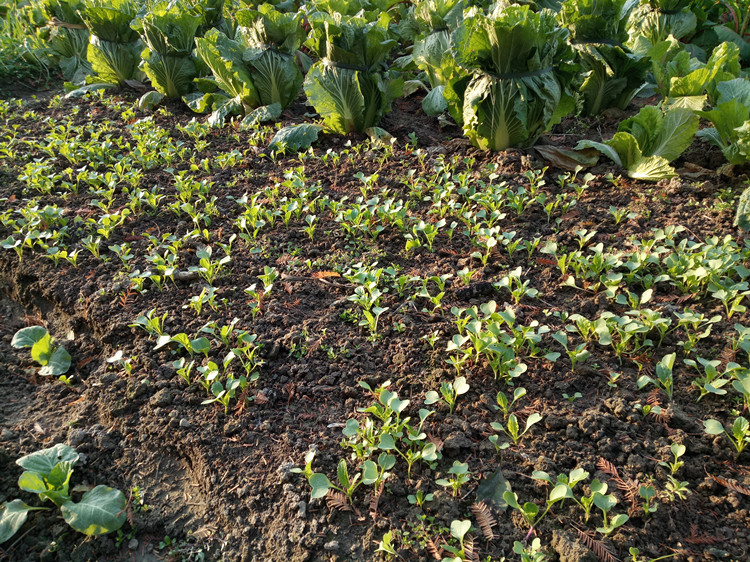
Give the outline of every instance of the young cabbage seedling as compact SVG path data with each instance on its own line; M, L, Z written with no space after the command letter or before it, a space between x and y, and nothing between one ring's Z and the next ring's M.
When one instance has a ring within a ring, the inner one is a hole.
M457 497L460 491L462 485L470 481L471 475L467 463L461 463L455 460L448 472L449 477L436 480L435 484L445 487L451 487L453 497Z
M638 378L637 385L640 390L649 384L652 384L664 390L668 397L672 400L673 390L673 370L676 354L672 353L663 357L660 362L656 365L656 380L645 374Z
M63 377L70 367L71 363L71 357L64 347L54 346L53 339L43 326L32 326L20 330L14 334L11 344L15 349L31 348L31 358L41 366L39 374L43 376L54 376ZM68 380L66 376L60 380Z
M725 429L723 425L717 420L713 419L709 419L704 422L705 432L709 435L719 435L724 434L727 436L737 452L738 457L749 443L750 445L750 423L746 418L739 416L735 421L731 428L731 432Z
M449 407L449 413L453 413L458 396L467 393L470 387L465 377L461 376L456 378L452 384L445 382L441 383L440 391L441 397L436 391L429 391L426 393L425 404L430 405L441 402L445 404Z
M530 429L534 425L543 419L541 414L534 412L527 419L525 425L524 430L520 431L518 420L515 414L510 414L508 417L506 427L497 422L492 422L491 426L493 430L502 432L511 439L515 446L520 440ZM498 452L511 446L508 442L498 444L498 435L493 435L488 438L493 444Z
M42 502L50 501L61 510L63 519L75 530L87 535L101 535L115 531L121 527L127 519L126 510L127 500L121 491L102 485L97 486L84 493L80 501L74 502L70 494L69 485L74 465L79 461L79 455L75 450L65 444L58 444L50 448L41 450L18 459L16 463L24 469L18 481L20 489L37 494ZM7 541L22 527L30 511L49 509L44 507L32 507L20 500L14 500L5 504L0 510L0 543Z

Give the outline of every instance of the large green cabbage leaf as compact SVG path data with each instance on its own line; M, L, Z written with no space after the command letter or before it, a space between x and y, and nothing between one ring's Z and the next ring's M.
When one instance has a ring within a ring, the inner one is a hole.
M443 88L453 77L457 70L455 59L451 52L450 45L450 35L457 27L463 16L464 5L463 0L426 0L414 6L413 19L417 31L412 52L413 61L419 69L425 72L432 90L423 103L423 108L427 114L440 114L448 108L442 94Z
M697 18L690 8L691 0L641 0L631 12L628 24L628 45L636 54L645 55L657 43L666 39L671 35L679 40L693 33L697 25Z
M106 82L122 85L128 80L140 78L139 64L142 45L137 32L131 28L131 23L136 16L139 4L132 0L86 0L83 5L85 9L79 10L79 14L91 33L87 54L88 60L91 64L94 73Z
M60 22L68 25L51 25L48 42L51 50L59 65L65 79L75 83L81 83L92 70L86 56L89 40L89 33L77 11L83 8L81 0L46 0L40 4L43 11L48 20Z

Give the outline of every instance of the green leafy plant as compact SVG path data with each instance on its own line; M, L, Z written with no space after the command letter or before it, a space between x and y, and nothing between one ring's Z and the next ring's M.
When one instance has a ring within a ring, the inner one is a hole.
M78 503L72 500L69 483L79 456L73 448L63 444L58 444L52 447L35 452L20 458L15 462L25 470L19 478L18 485L22 490L37 494L42 502L50 501L61 510L63 519L75 530L87 535L101 535L118 530L127 520L126 509L127 500L121 491L102 485L97 486L85 492ZM0 511L0 543L7 541L19 530L26 520L30 511L50 509L43 507L32 507L19 500L14 500L3 505Z
M10 344L15 348L31 348L31 358L43 367L38 371L41 376L55 376L64 377L71 365L71 356L64 348L54 345L53 339L43 326L33 326L17 331Z
M707 435L718 435L725 434L731 442L739 456L747 445L750 444L750 423L746 418L739 416L729 430L725 429L720 421L713 419L709 419L704 422L704 430Z
M454 461L453 465L448 471L447 478L441 478L434 481L437 485L450 488L454 497L458 496L460 489L463 485L471 480L471 474L467 463L462 463L458 461Z
M196 50L202 61L212 70L215 87L222 88L226 95L210 92L205 95L197 94L189 99L189 104L193 110L202 110L210 105L214 111L210 122L221 123L226 116L233 113L248 115L256 108L264 107L276 117L298 94L302 81L301 72L296 63L297 50L304 36L300 15L280 13L268 4L256 11L242 10L237 15L240 28L236 40L228 37L217 29L210 29L204 36L196 39ZM256 116L250 116L251 123L255 121Z
M644 85L646 73L650 67L649 58L633 54L624 44L627 39L627 21L630 14L629 3L624 0L567 0L561 5L558 18L562 24L570 30L570 39L581 66L581 76L583 80L580 86L580 91L583 97L583 113L587 115L598 115L601 110L614 107L624 110L633 98Z
M638 389L641 389L647 385L652 384L662 389L671 400L672 397L674 384L673 375L673 371L676 354L672 353L663 357L655 367L656 375L656 379L645 374L640 376L637 382Z
M612 139L603 143L587 140L579 142L576 148L595 148L627 170L628 176L635 179L655 181L676 176L675 170L668 164L677 158L691 144L699 126L699 118L689 109L673 107L664 111L654 106L644 106L637 115L621 122L618 127L618 131Z
M498 151L517 146L530 146L557 119L572 109L572 97L566 91L572 76L568 64L571 52L566 42L567 30L557 27L554 16L547 12L533 12L530 6L500 5L489 16L478 10L469 11L451 37L451 45L459 70L445 87L444 94L451 115L458 123L463 125L464 133L477 148Z
M146 47L141 54L142 61L141 67L157 91L169 98L177 98L186 94L191 90L193 80L198 72L192 55L195 35L203 19L189 10L180 2L165 2L151 7L150 11L133 21L132 28L138 32Z
M305 77L304 90L310 102L323 119L326 127L336 133L345 134L364 131L377 125L401 90L403 81L388 70L387 62L390 51L398 44L389 34L386 19L369 22L363 18L317 13L309 20L313 30L307 44L321 59L313 64Z
M137 14L139 4L132 0L84 0L84 9L78 12L91 34L87 57L92 66L93 72L105 82L123 86L127 80L137 80L140 76L139 66L142 45L138 33L130 27Z
M511 440L514 445L518 443L523 436L530 430L532 426L538 423L544 418L538 412L534 412L527 417L523 431L521 431L517 416L514 414L510 414L505 425L499 422L491 422L492 429L503 433ZM498 435L493 435L488 438L495 446L498 451L506 448L510 445L508 442L502 443L498 443Z
M441 382L440 394L434 391L427 391L425 399L425 404L430 405L441 402L447 405L452 415L458 396L467 393L470 387L465 377L461 376L455 379L453 383Z

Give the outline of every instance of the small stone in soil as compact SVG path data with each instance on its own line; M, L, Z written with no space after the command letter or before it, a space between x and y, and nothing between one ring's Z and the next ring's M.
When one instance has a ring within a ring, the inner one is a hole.
M340 549L339 548L339 542L337 541L331 541L329 542L324 544L324 549L328 551L332 551Z
M132 538L128 543L128 549L130 550L134 550L138 548L139 544L139 542L136 538Z

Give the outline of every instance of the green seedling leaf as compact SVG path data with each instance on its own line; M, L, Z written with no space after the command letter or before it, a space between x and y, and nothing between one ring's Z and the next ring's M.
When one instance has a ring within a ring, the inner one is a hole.
M32 347L39 341L49 334L43 326L32 326L20 330L16 332L11 342L12 347L17 348L27 348Z
M362 483L366 485L374 484L378 480L379 476L377 465L372 460L366 460L362 465Z
M17 499L10 502L5 505L0 512L0 545L8 540L22 527L28 516L28 512L38 510L44 510L48 508L34 507L29 506L22 501Z
M48 476L59 462L69 462L71 467L79 460L79 455L74 449L67 445L61 443L53 446L53 447L34 452L17 460L16 463L24 469L28 471L36 472L44 476Z
M210 341L204 337L200 337L191 341L190 345L195 353L201 353L206 354L210 351L211 347Z
M68 501L61 506L63 517L72 528L88 536L105 534L118 530L125 522L127 517L126 512L127 500L122 492L107 486L99 485L84 494L79 503Z
M309 482L312 488L311 497L312 499L324 497L332 486L327 476L321 473L312 473L309 478Z
M18 485L22 490L32 493L41 494L49 490L49 488L44 479L38 472L26 471L19 476Z
M45 335L36 342L34 344L31 348L31 355L32 359L41 365L47 365L54 350L51 337L47 332Z
M719 435L724 433L724 429L722 424L718 420L712 419L704 421L704 426L705 432L709 435Z
M566 498L572 498L573 496L572 492L570 488L567 484L557 484L553 489L550 494L549 502L556 502Z
M380 438L378 447L382 450L392 450L396 448L395 441L391 434L383 434Z
M529 428L542 420L542 415L537 412L533 412L527 419L524 432L525 433Z
M511 491L511 485L503 475L501 469L498 468L491 476L482 480L477 487L477 502L484 501L496 509L504 511L507 508L508 504L504 498L504 494Z
M425 396L425 404L430 405L436 403L440 401L440 395L435 391L428 391Z
M464 537L469 531L471 527L471 520L454 520L451 524L450 530L452 536L460 541L462 541Z
M60 347L53 352L46 365L39 370L39 374L42 376L58 376L64 374L69 370L71 363L71 356L64 348Z
M455 391L456 395L462 395L469 391L470 386L466 381L466 377L460 376L453 382L453 387Z
M321 125L311 124L299 124L285 127L279 130L273 138L268 148L280 150L297 151L308 148L318 139L318 135L323 128Z

